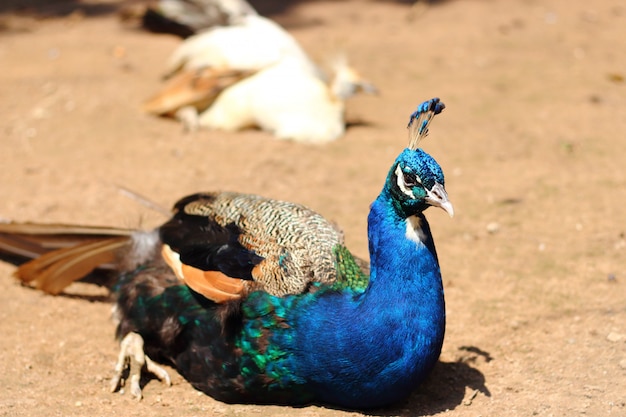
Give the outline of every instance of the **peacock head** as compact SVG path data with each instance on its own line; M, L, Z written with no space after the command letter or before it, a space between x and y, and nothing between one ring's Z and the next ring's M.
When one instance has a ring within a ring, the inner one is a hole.
M421 104L411 116L408 126L410 138L409 147L400 154L392 166L387 179L386 186L390 193L396 207L405 218L416 214L431 206L442 208L452 217L454 213L453 207L448 198L447 193L444 187L445 183L443 172L438 163L428 154L417 147L419 143L428 133L428 127L433 117L444 109L444 105L438 98L434 98Z

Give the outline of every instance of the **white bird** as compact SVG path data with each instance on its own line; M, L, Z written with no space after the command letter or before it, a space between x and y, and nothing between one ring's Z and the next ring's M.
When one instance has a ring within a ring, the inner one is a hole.
M334 75L328 83L322 72L290 34L269 19L256 15L246 15L235 25L215 28L187 39L174 51L167 65L168 84L156 95L144 104L144 110L153 114L175 116L191 131L199 127L219 130L234 131L255 126L272 133L279 138L307 142L328 142L342 136L345 131L345 100L361 91L373 93L376 89L349 67L345 59L339 59L334 66Z
M375 87L364 79L342 59L335 63L334 74L330 84L303 68L300 60L287 58L232 85L219 94L213 104L198 116L198 126L222 131L235 131L255 126L271 133L278 138L311 143L322 143L332 141L342 136L345 131L345 101L358 92L376 93Z
M299 59L313 71L317 71L316 66L294 38L279 25L271 20L259 15L247 15L240 18L237 22L227 26L219 26L188 38L175 50L169 59L166 69L166 78L182 70L193 70L204 67L223 68L242 70L259 70L276 63L286 57Z

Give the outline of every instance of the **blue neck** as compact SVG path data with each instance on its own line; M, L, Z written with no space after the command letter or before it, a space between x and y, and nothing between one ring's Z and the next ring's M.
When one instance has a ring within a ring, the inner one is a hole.
M407 221L396 210L388 193L384 190L371 207L368 230L370 246L371 273L369 286L363 294L334 293L316 299L299 318L298 326L308 330L299 334L297 344L301 346L300 369L315 386L321 400L358 408L379 406L391 403L403 398L424 379L438 358L441 350L445 326L444 298L439 267L428 224L421 212L414 217L413 224L421 224L421 233L407 233ZM320 375L319 369L331 370ZM422 236L421 241L414 236Z

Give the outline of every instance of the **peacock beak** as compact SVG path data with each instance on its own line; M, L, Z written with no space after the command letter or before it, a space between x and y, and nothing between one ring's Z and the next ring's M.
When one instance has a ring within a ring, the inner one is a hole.
M453 206L449 200L447 193L443 185L439 183L435 183L435 185L429 190L425 190L427 191L427 195L425 199L428 204L432 206L441 208L448 213L450 217L454 217L454 210Z
M452 204L448 201L447 201L438 206L448 213L451 218L454 216L454 209Z

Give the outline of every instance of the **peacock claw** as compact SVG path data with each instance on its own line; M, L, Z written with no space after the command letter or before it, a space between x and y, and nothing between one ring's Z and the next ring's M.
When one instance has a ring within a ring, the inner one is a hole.
M131 332L126 335L122 340L120 344L120 351L117 362L115 366L115 372L111 382L111 392L115 392L124 386L123 374L126 369L129 368L128 377L130 384L129 389L132 397L138 400L142 400L142 393L140 385L142 367L145 365L148 371L154 375L168 386L171 386L171 380L169 375L166 370L155 363L143 351L144 343L143 338L137 333Z

